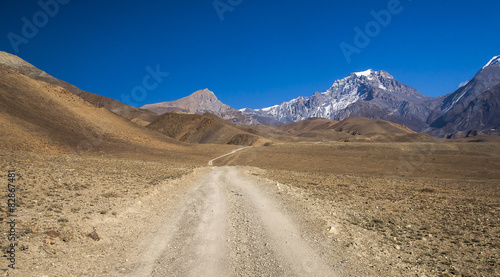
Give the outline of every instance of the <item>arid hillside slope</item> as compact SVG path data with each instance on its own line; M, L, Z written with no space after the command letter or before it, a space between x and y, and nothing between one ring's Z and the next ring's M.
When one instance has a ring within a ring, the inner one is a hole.
M150 129L166 135L177 140L184 142L207 144L216 144L253 145L260 145L268 141L260 136L246 132L236 127L236 125L229 122L209 113L203 115L191 114L177 112L165 113L146 127Z
M100 108L102 107L122 116L139 124L144 125L151 122L159 116L159 115L149 110L139 109L110 98L93 93L84 91L74 85L54 77L41 70L17 56L1 51L0 52L0 65L34 79L43 81L63 88Z
M104 147L115 145L135 147L160 147L166 149L178 149L183 147L179 142L157 133L138 126L105 109L96 107L73 94L64 88L33 79L10 69L0 66L0 125L2 129L0 137L0 147L5 149L47 152L67 152L71 149L78 149L82 151L95 151Z
M439 140L426 134L417 133L402 125L379 119L372 119L361 117L353 117L338 121L321 118L312 118L276 127L259 125L246 127L247 131L264 137L273 139L277 141L291 142L332 141L354 141L377 142L403 142L426 141L435 141ZM239 126L238 128L245 128L245 126Z

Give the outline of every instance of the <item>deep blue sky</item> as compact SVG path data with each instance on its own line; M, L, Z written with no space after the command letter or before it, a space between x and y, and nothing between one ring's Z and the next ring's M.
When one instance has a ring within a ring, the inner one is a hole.
M170 73L158 86L148 91L145 100L135 101L137 106L184 97L199 89L208 88L216 93L220 100L236 108L260 108L328 89L334 81L354 72L369 69L386 70L397 79L429 96L437 96L452 92L460 83L469 79L494 56L500 54L500 1L400 0L402 11L393 15L388 25L382 28L359 53L351 55L352 62L348 63L339 46L342 41L354 45L355 27L363 28L374 19L370 12L386 9L390 0L372 1L343 1L321 0L297 1L219 0L223 3L241 3L231 12L224 12L222 22L213 5L213 0L93 1L73 1L59 7L59 11L44 24L42 14L39 32L25 44L20 44L17 54L8 37L9 32L22 36L23 16L33 23L33 16L42 10L37 1L17 0L2 0L0 4L0 50L15 54L54 76L76 85L84 90L122 100L121 95L130 95L133 88L142 84L148 66Z

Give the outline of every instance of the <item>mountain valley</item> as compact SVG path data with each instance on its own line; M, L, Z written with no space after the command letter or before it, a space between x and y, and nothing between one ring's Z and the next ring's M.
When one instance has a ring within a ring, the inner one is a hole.
M470 81L453 93L435 98L428 97L396 80L388 72L371 70L355 73L335 82L326 92L298 98L269 108L236 110L224 104L208 89L200 90L179 100L148 105L138 108L83 90L49 75L17 57L0 52L0 177L6 188L9 170L15 170L17 209L16 228L18 243L15 247L17 270L7 269L7 258L0 265L9 276L166 276L171 275L256 276L269 274L279 276L412 276L499 276L497 239L500 228L498 213L500 162L498 56L486 65ZM0 205L1 222L8 222L7 200ZM9 255L7 235L0 238L4 256Z

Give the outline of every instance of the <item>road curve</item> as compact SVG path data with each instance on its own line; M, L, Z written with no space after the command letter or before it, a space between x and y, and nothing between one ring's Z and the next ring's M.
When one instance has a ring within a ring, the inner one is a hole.
M248 147L244 147L234 150L231 152L215 158L209 161L208 164L210 166L212 166L214 161L221 158L231 155L241 150L251 147L252 146L246 146Z

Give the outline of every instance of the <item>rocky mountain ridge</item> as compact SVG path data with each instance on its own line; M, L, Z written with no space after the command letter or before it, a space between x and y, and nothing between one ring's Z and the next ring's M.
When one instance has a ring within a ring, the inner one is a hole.
M500 134L500 64L500 56L497 56L492 59L469 81L455 91L438 99L439 107L433 110L427 121L430 127L423 131L438 136L443 136L452 134L461 131L465 131L478 130L487 134Z
M257 120L245 115L241 112L223 103L217 98L213 92L207 89L199 90L186 97L173 101L144 105L141 109L149 110L159 114L163 114L175 111L177 111L194 114L198 114L202 115L208 112L218 116L226 120L234 123L250 125L254 125L258 123Z
M430 113L422 107L427 105L431 98L420 93L415 89L401 83L385 71L375 71L370 69L362 72L352 73L345 78L335 81L329 89L322 93L317 92L309 97L300 97L276 106L256 110L250 109L241 109L243 113L253 117L270 117L283 123L290 123L312 117L317 117L338 120L342 120L349 117L365 117L383 119L406 125L417 131L425 127L426 116Z
M323 93L316 92L311 97L300 97L284 103L270 107L259 109L241 109L240 111L262 123L262 119L275 120L285 124L313 117L341 120L351 117L363 117L386 120L407 126L415 131L428 133L438 137L452 136L456 132L470 131L475 130L488 134L499 134L500 124L500 114L498 88L500 84L500 56L496 56L480 69L472 79L452 93L437 97L429 97L398 81L386 71L375 71L370 69L362 72L353 73L342 79L335 81L331 87Z

